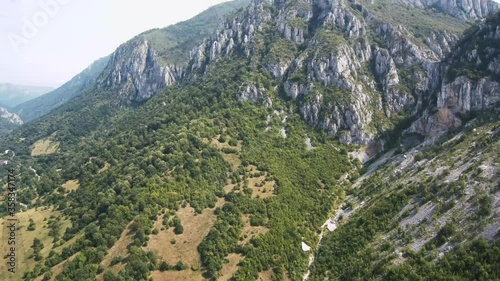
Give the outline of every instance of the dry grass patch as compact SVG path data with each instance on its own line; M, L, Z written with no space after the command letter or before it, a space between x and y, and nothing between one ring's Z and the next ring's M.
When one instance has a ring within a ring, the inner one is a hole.
M25 212L18 213L16 218L18 219L17 226L21 228L17 231L16 242L16 247L17 271L21 276L25 273L33 269L36 263L33 258L29 257L34 253L31 247L35 238L39 238L45 247L39 252L45 259L53 248L53 239L55 238L49 236L50 229L47 227L48 221L51 216L56 217L60 224L60 229L59 236L62 236L67 228L71 226L71 222L69 220L60 218L62 217L60 212L56 211L52 208L40 208L36 209L30 209ZM0 261L0 280L9 280L10 276L6 268L5 260ZM2 224L2 241L7 241L6 238L8 234L7 229L8 222L4 219L0 219L0 224ZM35 225L35 231L28 231L27 229L30 223L29 219L32 219ZM2 246L2 253L6 253L8 244L4 243Z
M230 154L222 153L222 157L223 157L225 161L231 164L234 170L237 170L240 165L241 167L242 162L239 156L239 155L234 154Z
M53 281L56 279L57 275L61 274L65 266L75 258L80 253L76 253L67 259L56 265L51 268L52 276L53 277L49 280L51 281ZM44 275L39 276L33 281L42 281L44 277L45 273Z
M34 144L31 152L31 156L34 156L49 155L57 152L59 148L60 144L59 142L55 142L49 139L44 139L38 141Z
M261 272L259 272L258 281L271 281L273 276L273 271L274 270L270 269L269 270Z
M128 246L133 243L133 234L129 228L133 222L132 220L127 226L121 234L119 239L115 243L111 249L109 249L107 254L101 262L100 265L107 270L111 270L115 273L118 273L125 268L125 264L121 263L111 266L111 262L114 257L122 256L120 257L125 258L128 256ZM103 276L104 272L96 276L96 280L103 280Z
M72 245L79 239L83 237L85 235L83 231L82 231L79 233L59 247L55 248L54 251L59 254L61 254L63 249L64 249L71 246Z
M219 278L217 279L220 281L226 281L228 280L235 274L239 267L238 265L244 258L244 256L240 254L230 253L226 258L228 261L228 263L224 264L222 269L221 269Z
M218 149L227 148L233 149L239 152L241 151L242 145L242 141L238 141L237 145L235 146L233 146L229 145L230 138L228 137L226 137L226 141L225 142L221 142L219 141L220 137L220 135L218 135L209 142L208 141L207 139L204 139L205 144L206 143L210 143L212 146Z
M236 184L228 184L223 188L225 192L225 193L229 193L234 190L234 189L236 186Z
M223 207L223 206L225 203L226 202L224 198L218 198L215 205L215 208L219 208Z
M103 168L102 168L97 172L100 173L104 172L108 170L109 170L109 169L111 166L111 164L107 162L106 162Z
M264 183L265 180L267 175L266 175L256 178L250 178L249 181L249 187L253 190L252 197L253 199L258 198L262 199L271 197L275 194L273 194L275 186L275 181L268 181Z
M62 185L65 189L67 192L79 190L77 189L80 187L79 182L78 180L71 180Z
M241 152L242 146L242 141L238 141L237 145L233 146L229 145L229 141L230 139L228 136L225 143L224 141L223 143L219 141L220 135L217 135L216 137L211 140L209 140L205 138L202 140L204 143L209 144L220 151L222 156L224 159L226 161L232 165L233 169L238 169L238 168L242 163L239 154ZM223 149L231 149L236 151L238 153L225 153L224 154Z
M200 281L205 280L207 279L203 278L202 273L199 271L183 270L185 271L163 271L165 272L157 271L153 271L152 273L152 277L154 281Z
M258 167L254 165L248 165L249 166L245 167L245 170L252 175L261 171L258 170Z
M251 226L250 221L250 215L244 215L243 217L244 227L241 234L241 238L239 242L240 245L243 245L249 243L250 239L257 236L262 235L263 235L269 231L270 229L266 227L262 226Z
M266 182L266 184L262 187L256 188L252 194L252 198L258 198L263 199L268 198L274 196L274 189L275 183L274 181L272 182Z
M180 208L176 215L180 218L184 230L182 234L176 235L173 227L161 231L156 235L150 235L148 246L143 248L146 251L151 251L156 253L159 259L164 261L171 265L175 265L180 260L184 261L189 267L201 264L200 256L198 252L197 247L208 234L216 220L214 209L204 209L201 214L195 215L194 209L188 205L186 208ZM185 270L173 275L179 275L189 279L192 274L190 270ZM163 216L159 216L158 220L155 222L154 227L158 229L162 227ZM169 276L173 276L171 272L168 273L164 272L162 273L155 273L155 275ZM223 199L219 199L218 205L223 204ZM170 243L175 240L175 244Z

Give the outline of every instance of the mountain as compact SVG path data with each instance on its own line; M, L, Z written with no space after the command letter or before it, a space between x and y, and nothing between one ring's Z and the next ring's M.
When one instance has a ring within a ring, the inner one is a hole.
M384 145L376 141L379 135L391 130L398 123L415 117L440 82L436 74L439 63L469 25L460 18L474 19L498 8L497 3L480 1L474 13L457 12L453 3L401 4L407 8L402 9L387 2L352 4L346 5L341 1L335 5L318 1L292 1L282 5L287 8L276 21L276 30L271 28L263 32L272 37L267 40L272 46L265 50L252 50L254 32L272 15L264 10L263 18L250 18L246 15L226 22L225 28L191 52L193 58L186 68L174 63L164 67L154 59L147 61L150 52L148 42L145 38L129 43L116 53L115 70L101 83L119 91L119 99L125 103L142 102L152 97L164 87L195 77L192 73L203 69L222 54L227 54L239 48L246 52L248 57L264 52L260 62L254 56L255 63L260 63L277 79L285 80L283 86L286 95L297 101L304 119L310 124L328 131L330 135L338 135L346 143ZM345 102L325 105L323 93L307 101L301 98L315 87L320 91L322 86L337 87L335 95L346 96ZM411 80L423 78L428 80L420 85L414 85ZM382 100L379 94L368 96L367 92L382 93ZM123 74L124 69L133 73L128 76ZM434 10L418 9L424 7L432 6ZM132 55L124 58L121 53ZM404 23L398 27L393 24ZM374 110L366 111L371 106ZM336 9L334 13L328 11Z
M110 57L105 57L96 61L82 72L60 87L48 93L23 103L16 106L13 110L26 122L31 121L47 113L76 96L92 87L103 70L107 65Z
M227 17L212 34L186 47L167 47L161 53L159 45L172 42L147 38L160 30L145 32L119 47L94 86L44 116L0 139L3 149L15 150L16 156L9 164L19 175L17 201L28 205L26 212L18 213L21 229L41 230L39 241L29 237L23 244L32 246L27 255L17 257L30 268L22 272L24 279L91 280L486 280L500 280L499 261L500 240L499 133L500 128L498 74L500 15L496 3L482 0L463 2L280 0L253 0L248 6ZM0 169L0 178L7 178L7 171Z
M15 85L8 83L0 83L0 104L7 107L12 108L17 105L37 97L46 93L52 90L54 88L46 87L27 86L19 85Z
M145 101L158 93L164 88L183 79L185 66L189 61L191 55L190 51L201 43L203 39L213 33L219 26L226 16L248 5L250 0L237 0L213 6L194 18L165 28L152 30L139 35L121 46L113 53L110 64L99 80L98 87L104 89L111 89L118 92L118 98L122 104L131 104Z
M81 73L59 88L41 97L16 106L14 110L26 123L42 116L73 98L99 85L104 88L114 87L118 84L122 84L122 91L129 91L129 88L138 88L138 95L149 97L148 91L155 94L161 89L170 84L175 75L171 73L169 63L175 70L175 65L189 58L189 50L198 44L206 36L214 31L227 14L231 13L248 4L248 0L238 0L213 6L192 19L160 29L150 30L136 37L117 49L112 55L98 60ZM135 81L128 81L129 77L137 77ZM140 65L126 65L132 61ZM142 69L138 70L142 65Z
M500 81L499 77L500 71L500 51L497 47L500 36L499 24L500 20L498 12L494 17L489 18L470 30L457 44L456 51L450 54L443 63L441 74L442 80L436 102L416 121L408 131L425 135L434 135L452 128L460 127L466 121L477 113L496 107L500 101Z

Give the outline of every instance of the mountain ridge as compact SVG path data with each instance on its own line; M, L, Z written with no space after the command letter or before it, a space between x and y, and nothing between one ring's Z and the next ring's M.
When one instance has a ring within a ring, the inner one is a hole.
M102 71L107 64L109 59L108 57L103 57L89 66L79 74L74 77L69 81L57 89L34 99L16 106L13 110L27 122L31 121L46 114L55 108L90 88L95 82Z
M54 89L50 87L43 87L20 85L16 85L9 83L0 83L0 102L2 105L11 109L19 104L27 101L37 97L46 93Z
M257 0L225 21L219 29L191 51L191 57L182 68L182 79L163 84L168 74L153 44L140 36L122 46L101 81L109 81L74 98L42 118L2 138L2 147L16 151L14 162L24 185L18 199L32 207L53 206L61 212L57 220L71 225L44 240L47 248L26 274L27 279L55 277L64 280L78 280L79 276L107 280L173 279L296 280L419 280L500 278L497 266L500 229L499 157L499 133L497 75L498 13L469 29L470 23L435 11L388 5L388 1L283 1ZM207 224L198 224L196 216L202 216ZM402 10L384 17L383 11ZM427 131L426 120L435 120ZM203 233L202 237L193 238L193 233Z

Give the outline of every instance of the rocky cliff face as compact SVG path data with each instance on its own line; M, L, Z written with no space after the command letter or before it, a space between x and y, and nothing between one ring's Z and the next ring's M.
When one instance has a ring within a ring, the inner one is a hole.
M100 78L99 86L109 88L118 91L118 96L121 102L128 104L145 101L155 95L161 90L167 86L171 85L177 81L182 77L183 68L175 66L165 66L161 64L155 50L152 48L150 43L142 36L138 36L137 38L123 45L112 55L108 68L108 73Z
M499 9L499 5L495 2L486 0L398 0L398 2L403 3L409 3L416 7L429 9L430 8L436 8L441 11L448 14L461 19L477 19L485 17L489 14L494 12Z
M428 28L422 31L409 24L394 24L373 10L373 6L361 1L296 0L292 1L274 0L253 0L248 8L223 23L217 31L190 52L191 59L185 66L169 65L162 62L155 49L146 38L140 36L120 48L112 57L108 73L101 78L100 85L118 90L121 101L127 104L144 101L155 95L162 89L177 82L196 79L212 69L218 59L229 56L244 56L254 65L259 65L277 80L283 95L296 103L299 111L307 123L327 131L332 136L338 136L344 143L369 144L381 139L402 119L419 117L433 101L433 94L439 91L438 106L449 110L441 110L440 117L447 126L461 123L455 118L464 110L475 110L496 103L495 94L484 96L476 91L496 92L497 83L489 80L464 82L463 77L454 82L445 80L449 67L441 63L453 49L459 38L457 28ZM460 19L475 19L480 18L498 9L498 5L490 1L401 1L390 5L406 5L410 17L415 12L423 15L420 20L437 22L440 27L445 27L453 24L431 11L421 10L433 8ZM268 106L272 106L272 99L265 95L266 89L257 88L255 81L246 81L236 96L240 100L248 100ZM488 68L493 73L499 73L498 58L490 58ZM424 124L414 124L412 131L427 134ZM470 93L452 98L457 88Z
M198 45L206 34L212 34L222 22L226 15L230 14L238 9L248 5L249 0L238 0L227 3L223 3L210 8L192 19L161 29L151 30L137 36L117 49L111 56L110 62L99 79L97 86L116 92L118 101L123 105L144 102L157 94L167 86L174 84L184 78L189 60L189 50ZM215 56L216 46L210 55Z
M436 100L432 108L428 110L409 128L407 132L420 134L432 137L437 136L448 129L462 125L462 121L472 113L495 108L500 101L500 81L499 77L500 61L500 45L500 12L482 23L476 28L470 31L459 43L448 59L442 63L441 74L443 78Z
M270 10L273 0L254 0L246 10L238 15L234 18L225 22L220 30L206 40L199 46L191 51L192 58L188 69L196 78L198 74L204 74L214 61L220 57L231 53L236 49L240 50L247 56L254 54L255 42L254 37L257 32L262 32L264 23L271 20L272 15Z
M265 107L269 107L272 106L272 100L264 93L265 89L260 88L262 89L257 88L257 86L253 84L244 84L239 87L240 93L238 96L238 100L242 101L246 101L257 102L265 106Z
M444 29L431 29L419 40L409 26L392 24L377 16L359 2L310 0L292 1L261 1L254 1L248 10L226 23L223 29L207 40L192 52L193 56L189 71L197 76L207 71L215 60L226 55L240 51L251 60L261 62L265 70L282 82L283 95L297 102L301 114L307 123L327 131L331 136L338 136L345 143L368 144L379 138L380 134L390 129L395 120L418 116L432 100L432 94L441 89L445 68L441 62L453 49L460 35ZM454 2L421 2L413 1L398 4L412 6L416 9L426 9L433 7L460 19L473 19L482 17L499 8L495 3L486 1ZM485 81L470 86L471 91L495 91L496 83ZM267 57L258 57L261 40L267 40L269 45ZM496 102L495 98L484 100L483 96L471 94L469 100L483 99L479 104L487 106ZM443 86L441 103L452 102L447 96L454 86ZM464 107L473 110L479 109L478 103ZM460 122L452 118L447 124L455 125ZM488 68L498 72L498 67L494 64ZM447 116L446 112L441 112L442 117Z
M398 78L393 76L395 67L393 60L379 54L384 52L379 50L374 51L366 40L359 41L353 48L349 43L350 39L357 40L366 33L364 18L357 18L344 1L333 3L326 1L254 1L247 10L231 21L227 22L222 30L193 51L193 59L190 71L194 73L204 73L218 57L240 50L247 56L254 60L261 59L264 68L277 79L282 80L285 95L298 100L300 112L308 123L326 130L332 135L336 135L339 131L349 131L344 138L346 142L366 143L374 137L366 129L372 118L368 105L378 99L369 97L365 94L361 83L357 83L359 70L367 65L374 54L378 57L379 70L388 77L385 82L389 88ZM327 102L322 91L326 86L349 92L355 97L352 103ZM264 58L257 58L260 36L269 32L270 26L278 34L265 38L273 45ZM299 44L306 45L305 52L293 54L291 50L282 50L289 46L294 47ZM340 31L332 35L325 32L326 26L331 26ZM304 79L300 82L290 78L294 74L303 75ZM305 101L301 99L309 94L315 96ZM333 37L341 43L327 41ZM368 80L374 90L376 82ZM316 82L321 87L313 87ZM382 108L379 104L374 107ZM388 55L388 50L384 54Z
M0 107L0 118L4 119L10 123L16 125L22 125L23 123L23 122L19 116L13 113L11 113L6 109L2 107Z

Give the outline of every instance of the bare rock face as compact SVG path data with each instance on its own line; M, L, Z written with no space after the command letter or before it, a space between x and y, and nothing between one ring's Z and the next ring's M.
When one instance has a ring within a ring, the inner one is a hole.
M284 89L286 96L291 98L295 100L296 99L300 96L307 95L312 88L312 84L308 85L302 84L298 82L287 80L284 84Z
M2 107L0 107L0 118L6 119L9 122L16 125L22 125L23 123L23 122L19 116L13 113L11 113L6 109Z
M227 56L240 56L267 71L276 79L285 96L296 103L299 113L307 123L340 138L345 143L368 144L381 140L381 135L392 128L388 124L392 118L400 116L418 118L408 131L427 135L446 128L460 125L462 114L491 107L498 102L498 82L490 77L479 79L456 77L447 81L449 64L446 60L447 54L457 52L458 36L445 30L431 30L426 37L418 41L407 26L391 24L376 16L356 1L306 0L287 1L281 0L253 0L249 7L223 23L217 31L190 52L190 61L183 67L162 64L149 42L141 36L123 46L113 55L107 75L101 78L100 86L118 89L121 100L126 104L148 100L165 87L181 81L191 81L204 75L214 67L216 61ZM426 9L435 8L460 19L479 19L497 9L498 5L486 0L395 0L394 5L407 5ZM500 74L500 59L495 50L484 49L461 54L472 65L481 65L491 73L496 75ZM272 101L254 81L246 81L235 95L238 100L255 102L267 106L272 106ZM500 27L489 28L482 38L500 39ZM284 43L276 48L281 54L271 52L275 42ZM490 55L486 58L480 56L485 53Z
M375 51L375 72L378 76L382 83L383 90L386 91L392 86L399 84L399 78L395 64L392 58L387 50L383 49L380 49Z
M441 11L454 17L461 19L477 19L485 17L489 14L495 12L499 10L499 4L493 1L489 0L398 0L399 3L408 4L420 8L436 8Z
M378 111L387 118L400 114L415 115L423 112L432 94L441 88L443 68L439 62L449 53L458 40L458 36L443 30L435 30L418 45L405 27L383 22L360 5L361 13L354 13L348 1L304 0L291 2L278 0L254 1L249 9L225 23L224 27L192 52L192 60L189 71L195 76L205 73L218 58L238 50L250 58L255 54L256 42L263 43L255 37L262 32L266 23L275 26L279 35L285 40L308 47L295 58L264 62L263 67L277 79L283 81L282 88L285 96L297 102L300 114L308 124L326 130L330 135L340 137L341 141L348 143L367 144L373 142L377 136L374 114ZM478 1L468 14L462 14L460 9L448 9L446 13L459 18L471 18L482 17L495 9L495 5L477 5ZM238 100L262 101L263 93L250 82L239 89ZM317 30L333 28L341 33L330 43L317 34ZM452 111L442 111L439 119L454 125L459 124ZM427 8L437 3L411 1L403 4ZM372 29L378 44L374 45L367 37L367 27ZM330 88L336 98L323 92ZM405 79L401 79L401 70L406 70ZM498 71L495 65L491 65L492 71ZM495 88L486 82L485 87ZM274 6L274 13L269 7Z
M176 66L161 65L155 51L147 40L140 36L121 46L113 55L108 66L109 72L106 76L100 78L99 86L109 88L118 91L118 97L123 104L130 104L134 102L141 102L147 100L155 95L167 86L171 85L178 81L183 75L183 69Z
M313 17L313 13L312 9L311 2L307 0L302 0L297 3L293 8L284 9L280 9L276 22L277 24L278 30L282 36L286 39L295 43L303 43L305 40L305 35L308 31L308 21ZM287 4L284 0L283 2Z
M365 25L366 25L363 19L356 16L345 6L348 4L342 1L332 2L331 6L324 19L324 25L332 24L338 27L342 31L350 38L355 38L366 35Z
M438 96L437 103L438 108L448 108L453 114L466 114L474 111L478 111L491 108L498 102L500 101L500 84L489 79L482 78L476 81L471 81L469 78L462 76L456 78L453 82L443 85L442 89Z
M459 46L453 51L450 60L442 62L441 73L442 80L437 97L436 103L432 105L435 110L426 110L419 119L412 124L406 133L418 133L430 137L436 137L451 128L455 128L462 125L462 119L474 112L479 112L495 108L500 101L500 80L498 75L500 67L500 49L494 45L500 38L500 13L482 23L475 32L462 39Z
M452 47L459 39L457 35L450 33L444 30L436 30L431 32L431 35L424 40L424 43L439 57L443 57L452 50Z
M253 55L254 46L254 37L257 32L261 32L265 22L271 20L271 13L268 6L273 4L273 0L254 0L246 10L238 15L234 18L226 21L223 25L217 32L207 39L198 47L192 50L191 54L192 58L189 64L190 79L193 79L200 75L204 74L216 60L225 55L232 53L236 48L240 50L247 56Z
M451 128L455 128L462 125L462 118L469 115L471 113L494 108L500 101L500 83L487 78L482 78L475 81L461 75L451 82L444 84L438 94L437 105L437 112L431 114L428 110L406 131L410 133L418 133L425 136L434 137L438 136Z
M238 95L238 100L241 101L249 101L259 103L265 106L265 107L269 107L272 106L272 100L264 93L265 89L260 88L262 89L257 88L255 84L244 84L239 88L240 92Z

